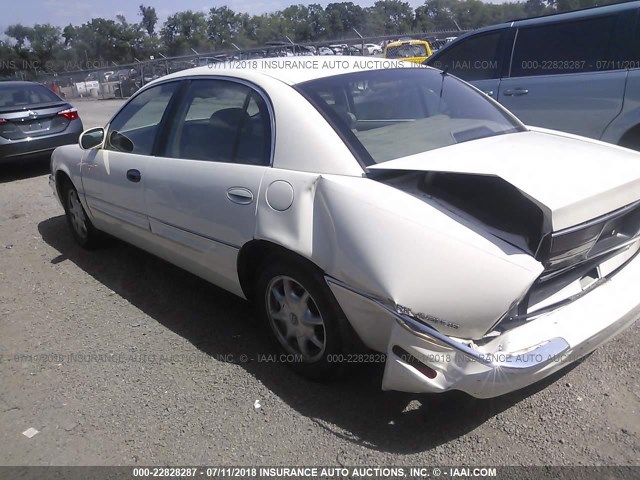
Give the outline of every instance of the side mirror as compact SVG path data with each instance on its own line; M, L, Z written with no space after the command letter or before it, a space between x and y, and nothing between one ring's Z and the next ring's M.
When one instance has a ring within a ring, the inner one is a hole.
M102 144L104 140L104 128L99 127L87 130L82 133L79 138L79 143L80 147L84 150L88 150L98 146Z
M126 136L114 130L111 133L109 137L109 144L116 149L122 152L129 153L133 152L134 148L133 142Z

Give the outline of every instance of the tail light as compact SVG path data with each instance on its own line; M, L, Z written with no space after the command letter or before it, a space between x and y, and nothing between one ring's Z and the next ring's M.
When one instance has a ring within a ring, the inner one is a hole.
M421 374L430 379L434 379L437 375L437 372L422 362L417 358L398 345L394 345L392 352L403 361L411 366L420 372Z
M7 123L7 120L3 118L0 118L0 125Z
M58 112L58 115L60 115L66 118L71 121L79 118L79 116L78 112L76 108L71 108Z

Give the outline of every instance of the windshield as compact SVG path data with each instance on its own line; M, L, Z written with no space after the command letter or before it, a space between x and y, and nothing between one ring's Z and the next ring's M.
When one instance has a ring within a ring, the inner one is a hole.
M424 57L428 56L425 44L401 44L403 45L389 46L387 47L386 58L403 58L420 57Z
M525 127L514 117L495 106L489 99L456 78L433 69L415 67L367 71L329 77L302 83L296 87L323 115L332 125L363 164L370 165L476 139L502 134L524 131Z

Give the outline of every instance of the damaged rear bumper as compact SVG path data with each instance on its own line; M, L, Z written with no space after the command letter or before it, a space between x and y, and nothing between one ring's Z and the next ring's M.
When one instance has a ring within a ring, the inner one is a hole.
M479 398L495 397L530 385L546 377L588 354L629 326L640 316L640 297L637 293L640 285L640 254L633 259L601 285L575 301L501 334L479 346L470 341L453 338L439 332L434 328L399 311L389 303L355 290L344 284L331 278L326 279L338 301L356 331L367 346L387 353L382 389L421 393L437 393L457 389Z

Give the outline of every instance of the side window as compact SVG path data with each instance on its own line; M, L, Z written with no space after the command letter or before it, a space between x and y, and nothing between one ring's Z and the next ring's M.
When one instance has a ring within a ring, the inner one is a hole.
M436 58L430 65L443 70L448 67L448 73L467 81L481 80L499 78L502 66L501 41L506 33L506 29L494 32L473 36L463 40L459 43L453 45Z
M615 62L610 62L610 52L617 16L611 15L571 22L551 24L541 26L524 28L519 29L516 39L511 67L511 77L533 76L578 73L613 69Z
M133 98L118 114L111 123L106 148L110 150L114 150L143 155L151 155L156 134L164 113L173 94L177 88L179 82L173 82L152 87Z
M164 153L165 157L221 162L228 162L258 165L269 165L270 155L271 129L269 113L266 104L260 95L248 86L224 80L194 80L191 84L172 126Z

